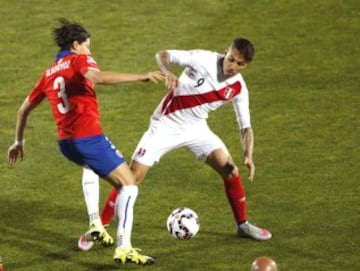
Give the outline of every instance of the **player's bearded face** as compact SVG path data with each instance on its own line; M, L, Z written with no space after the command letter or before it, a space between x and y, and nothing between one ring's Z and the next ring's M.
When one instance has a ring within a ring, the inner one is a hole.
M244 58L239 52L236 48L234 48L230 47L225 53L223 64L223 74L226 76L233 76L238 73L242 70L247 66L247 63Z

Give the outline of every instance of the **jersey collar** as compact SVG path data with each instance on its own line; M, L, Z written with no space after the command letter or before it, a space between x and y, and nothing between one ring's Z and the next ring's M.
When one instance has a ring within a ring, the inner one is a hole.
M56 61L57 61L62 58L68 55L73 54L75 53L68 50L64 50L62 51L61 51L57 53L55 59L56 57Z

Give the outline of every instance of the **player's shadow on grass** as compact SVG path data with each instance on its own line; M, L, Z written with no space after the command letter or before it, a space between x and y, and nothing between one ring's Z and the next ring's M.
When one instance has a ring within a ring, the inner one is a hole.
M134 263L127 263L123 265L123 264L120 265L113 262L113 264L110 263L106 264L101 264L93 262L88 262L80 264L87 270L101 271L105 271L120 270L118 269L125 270L133 270L137 269L142 270L145 266L142 265L138 265ZM150 266L147 267L151 267L151 264Z
M24 252L25 254L29 253L37 258L50 258L51 260L64 261L69 260L72 256L77 240L73 235L77 233L70 229L74 222L74 217L76 217L84 211L81 207L77 208L66 208L62 206L58 206L50 201L33 201L29 202L18 200L9 200L4 198L0 200L0 244L8 247L12 247ZM22 257L20 262L10 263L9 270L16 270L28 266L32 264L32 260L27 261L26 257Z
M240 238L240 237L236 234L235 228L233 231L224 232L218 231L204 230L200 225L200 229L196 237L193 238L196 238L201 235L203 236L214 237L219 237L224 238L224 236L226 240ZM148 224L144 231L140 228L138 227L134 230L139 234L143 233L149 236L149 234L150 236L152 231L162 232L166 232L166 228L164 226L154 225L152 226ZM169 237L171 237L170 233L167 233ZM154 236L156 236L155 233ZM244 239L245 238L241 238L242 239ZM246 237L245 240L247 239Z

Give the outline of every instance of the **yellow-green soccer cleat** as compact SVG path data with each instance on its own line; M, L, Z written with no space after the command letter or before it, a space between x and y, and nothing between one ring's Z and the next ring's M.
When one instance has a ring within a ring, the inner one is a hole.
M90 241L90 240L99 242L102 246L107 247L111 246L114 244L114 240L113 239L108 233L104 227L100 226L96 226L95 224L91 224L90 227L89 231L86 233L85 234L87 240Z
M124 264L127 262L132 262L137 264L148 265L152 264L155 262L153 258L149 256L139 254L138 251L142 251L139 249L130 247L128 248L121 248L117 247L115 251L114 256L114 261L119 264Z

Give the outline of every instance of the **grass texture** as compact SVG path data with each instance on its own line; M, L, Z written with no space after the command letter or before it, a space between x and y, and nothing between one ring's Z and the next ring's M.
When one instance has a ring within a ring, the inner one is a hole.
M249 88L253 128L255 133L255 161L257 172L254 183L247 182L237 126L231 104L210 115L209 124L227 145L241 171L247 193L249 219L259 225L268 228L273 234L273 240L264 243L237 238L231 212L224 193L221 179L208 167L181 149L164 156L160 164L153 168L141 186L135 209L133 245L156 258L156 264L145 269L156 271L223 271L247 271L255 257L266 255L275 259L281 271L315 270L320 271L360 271L360 236L356 228L360 225L359 155L360 151L359 110L360 106L359 57L360 3L355 0L296 0L292 1L196 0L171 1L111 0L98 1L0 0L0 22L1 26L0 51L1 82L0 99L1 116L0 145L3 161L0 165L0 254L3 258L5 271L37 270L141 270L145 268L133 265L118 266L112 261L113 249L97 248L87 253L77 251L76 244L78 236L87 229L88 220L81 189L81 169L67 161L58 151L55 127L48 104L44 103L33 113L28 123L25 159L14 167L6 165L6 151L13 140L16 111L42 72L52 61L57 49L51 41L51 27L56 25L56 18L63 17L82 23L92 35L92 52L102 69L126 72L144 72L157 69L154 58L155 52L162 49L191 49L200 48L223 52L235 37L242 36L252 40L256 49L255 61L243 72ZM105 132L129 160L133 150L147 126L150 115L166 91L163 84L125 84L97 89ZM174 240L166 231L166 217L178 206L188 206L200 215L201 227L197 236L189 241ZM111 187L106 183L101 182L101 203ZM109 231L114 236L116 232L114 222Z

